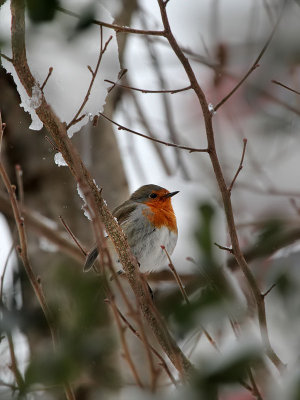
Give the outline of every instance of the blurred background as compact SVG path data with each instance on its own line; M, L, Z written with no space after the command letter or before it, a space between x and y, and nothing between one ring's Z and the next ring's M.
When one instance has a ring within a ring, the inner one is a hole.
M1 339L0 398L8 399L16 397L55 399L65 398L60 385L67 380L74 382L76 399L113 398L158 398L179 397L228 400L263 399L300 399L299 367L300 301L299 249L300 189L299 151L300 79L300 1L255 0L212 0L194 1L170 0L167 5L170 24L175 37L191 64L208 101L214 107L233 89L251 67L266 43L280 15L280 20L273 37L257 66L240 88L219 108L213 118L217 151L226 181L230 185L241 160L244 137L247 143L243 167L232 190L232 201L240 243L262 292L276 285L265 298L271 344L288 369L280 375L263 354L255 313L255 306L242 276L228 253L214 245L230 246L220 194L207 153L194 153L165 146L122 130L102 117L94 117L99 112L121 125L159 140L203 149L207 145L202 112L195 94L190 89L174 93L143 93L128 87L155 91L181 89L190 85L185 72L165 39L157 36L127 34L103 28L103 43L114 35L101 61L94 88L83 110L86 116L71 128L72 140L112 209L128 198L131 192L144 184L152 183L180 193L172 200L178 221L179 239L172 260L185 283L194 307L184 308L176 285L169 275L153 274L149 281L155 292L158 306L177 341L199 370L191 385L175 389L169 382L161 384L154 394L123 378L119 366L118 336L109 322L110 316L101 296L101 277L82 274L82 257L61 223L60 215L87 251L94 241L90 224L82 210L82 202L69 171L53 162L56 151L46 130L40 127L33 108L15 78L11 66L9 0L0 2L0 33L1 55L0 82L0 108L5 128L1 151L1 158L17 191L25 219L30 259L54 314L61 338L60 352L54 355L47 325L14 248L18 242L9 199L2 183L0 187ZM94 70L99 56L99 27L93 23L93 19L146 30L163 29L157 1L108 1L27 0L26 5L26 41L29 64L39 84L43 83L51 66L53 70L45 87L44 95L63 122L70 123L84 99L91 79L87 64ZM261 397L241 384L246 382L245 372L252 368ZM220 355L201 333L204 326L211 332L221 351ZM241 327L240 339L236 339L228 321L233 315ZM14 369L13 348L16 354L20 377ZM208 289L212 278L219 282L216 289ZM66 9L76 14L68 16Z

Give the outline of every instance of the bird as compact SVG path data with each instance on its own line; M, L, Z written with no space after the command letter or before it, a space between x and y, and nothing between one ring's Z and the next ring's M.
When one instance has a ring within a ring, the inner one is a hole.
M114 209L112 213L118 222L126 236L132 252L139 264L140 272L147 273L160 268L168 264L168 259L165 251L171 256L177 243L178 231L176 217L170 199L180 191L170 192L166 189L160 186L152 184L148 184L142 186L133 193L129 199ZM92 268L98 256L98 248L95 246L87 255L84 267L85 272Z

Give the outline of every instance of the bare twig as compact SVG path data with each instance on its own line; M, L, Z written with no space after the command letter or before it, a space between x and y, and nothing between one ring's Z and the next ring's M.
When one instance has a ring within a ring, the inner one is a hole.
M292 92L298 94L296 95L300 95L300 92L283 84L276 80L272 80L271 82L280 86Z
M106 42L103 47L103 37L102 26L100 26L100 50L99 55L96 66L94 72L88 65L88 68L90 71L92 75L91 81L87 91L84 99L81 105L73 118L67 126L67 130L73 125L80 121L81 120L85 117L85 114L80 116L79 116L81 113L89 98L94 82L98 72L103 55L105 52L109 44L113 37L111 35Z
M177 272L171 259L169 254L164 245L161 245L162 250L164 251L168 259L169 263L168 265L172 272L174 276L180 290L185 301L189 306L190 304L190 302L186 293L184 287L180 278Z
M119 313L116 305L113 299L112 298L106 301L110 306L113 312L118 328L124 353L124 356L131 370L137 384L140 388L144 388L144 385L141 380L131 356L127 343L125 335L125 331L124 326L122 326Z
M265 298L272 290L276 285L276 283L272 284L270 288L264 293L262 293L262 296Z
M190 305L190 302L186 293L185 289L179 276L177 272L169 254L164 245L160 246L165 253L168 259L169 263L168 265L172 272L178 285L184 299L187 305ZM203 331L205 335L208 340L217 351L219 351L219 350L215 341L203 326L200 327Z
M247 140L245 137L243 140L243 147L242 154L239 166L231 183L229 187L228 186L228 191L231 193L233 186L237 178L243 167L243 163L246 149L247 141Z
M259 54L250 68L247 72L234 88L215 106L214 105L214 110L216 111L233 95L246 80L257 67L259 67L259 63L261 59L266 51L276 31L282 16L283 15L283 11L287 2L288 1L285 1L281 11L273 28L265 44Z
M252 386L251 390L252 394L256 397L257 400L263 400L263 398L259 390L257 385L252 371L250 367L248 369L248 375Z
M160 93L168 93L173 94L189 90L191 89L191 86L190 85L186 87L180 89L158 90L142 89L134 87L121 84L118 83L110 80L105 79L104 81L112 84L115 86L117 86L122 87L122 88L131 90L136 91L143 93L153 93L151 94Z
M67 224L64 220L62 216L59 216L59 218L66 230L68 232L72 239L80 250L83 255L86 256L87 252L83 249L81 245L71 230Z
M51 219L51 223L49 226L49 221L46 217L41 215L37 215L31 210L25 207L24 206L22 212L26 222L26 226L34 231L36 235L44 237L51 242L57 246L62 251L70 256L74 259L81 263L84 259L76 246L68 240L65 237L62 233L51 227L51 224L56 224ZM4 193L0 191L0 208L1 212L5 214L9 218L13 218L13 213L9 201Z
M40 89L41 89L42 92L43 90L44 89L46 84L47 84L48 80L50 77L53 71L53 67L49 67L49 70L47 76L44 81L43 84L42 84Z
M149 345L150 348L153 353L160 361L161 365L164 369L172 382L176 387L177 385L177 383L171 372L162 356L160 354L153 346ZM140 334L130 323L127 318L123 315L119 309L118 308L118 312L120 316L123 321L134 334L138 339L142 341L142 338Z
M13 340L12 336L10 332L8 332L6 333L9 346L9 350L10 354L11 362L10 368L13 373L14 376L18 387L20 391L21 391L24 386L25 383L21 373L18 367L17 359L16 358Z
M129 33L147 35L160 36L164 36L164 31L135 29L123 26L121 26L100 21L93 19L90 23L94 24L112 29L118 33L118 32ZM79 18L80 18L80 15L76 14L76 13L61 7L57 7L57 10L74 17Z
M216 245L219 249L227 251L232 254L233 254L233 249L230 247L223 246L215 242L214 241L214 245Z
M0 53L0 57L1 57L8 61L12 63L14 61L12 59L1 52Z
M185 150L187 150L190 152L209 152L209 150L207 149L202 149L185 146L180 145L163 141L143 134L126 127L114 121L102 113L100 111L99 115L100 115L118 127L118 130L123 130L132 133L136 135L164 145L166 146L173 147Z

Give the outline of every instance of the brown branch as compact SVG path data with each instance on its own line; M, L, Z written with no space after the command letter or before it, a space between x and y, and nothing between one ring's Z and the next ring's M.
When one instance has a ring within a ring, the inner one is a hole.
M84 107L89 99L90 94L96 77L100 66L103 55L105 52L109 44L113 37L111 35L108 39L103 48L103 37L102 26L100 26L100 51L96 66L94 72L90 67L89 69L92 75L91 81L87 91L84 99L81 105L73 118L67 126L67 130L73 125L80 121L81 120L85 117L85 114L79 117Z
M271 247L266 247L264 243L260 245L256 243L250 246L244 250L244 255L247 261L250 262L256 259L259 259L263 257L268 257L270 256L280 249L292 244L300 239L300 228L295 228L284 232L282 232L279 237L274 237ZM235 270L237 266L236 260L233 258L229 258L227 265L231 270Z
M62 251L70 256L74 259L81 263L82 263L84 259L81 254L77 247L73 245L70 241L66 239L62 233L50 227L47 222L42 222L49 219L41 215L35 215L32 211L25 207L23 207L22 214L26 222L26 226L34 231L36 235L44 237L51 242L57 246ZM10 203L6 195L2 192L0 192L0 210L5 216L9 218L13 218L13 212L11 208Z
M167 142L148 136L136 131L126 127L114 121L102 113L100 111L99 114L100 115L118 127L118 130L123 130L132 133L136 135L158 143L162 144L166 146L173 147L180 149L187 150L190 152L209 152L209 149L202 149L185 146Z
M283 14L283 11L287 2L287 0L285 0L284 4L275 24L265 44L259 54L250 68L247 72L234 88L215 106L214 105L214 110L216 111L232 96L247 79L256 68L259 67L259 63L264 54L269 46L270 43L276 31Z
M137 263L130 250L126 237L108 209L101 195L90 174L84 165L72 143L68 137L65 126L58 118L46 101L42 93L41 104L35 111L52 137L78 184L86 200L87 205L92 217L94 232L98 243L105 246L103 234L103 224L109 236L113 242L119 258L133 291L137 297L143 314L153 332L161 346L176 368L180 371L184 371L185 375L189 375L193 369L192 365L182 352L173 338L170 334L158 313L149 302L147 295L144 290L139 277L139 272ZM31 96L35 80L31 73L27 62L25 41L24 0L11 0L12 22L12 45L14 66L17 74L28 95Z
M243 147L242 154L239 166L231 183L229 187L228 186L228 191L231 193L233 186L237 178L243 167L243 163L246 149L247 141L248 140L244 138L243 141Z
M223 246L215 242L214 241L214 245L218 247L219 249L227 251L232 254L233 254L233 249L230 247Z
M269 294L276 285L276 283L272 284L271 286L266 292L262 293L262 296L265 297Z
M114 30L118 33L120 32L125 33L140 34L145 35L160 36L164 36L164 31L150 30L146 30L130 28L125 26L121 26L100 21L93 19L90 23L95 24L100 26L109 28ZM76 13L61 7L57 7L57 10L71 16L78 18L81 18L79 17L81 16Z
M8 61L12 63L14 61L12 59L1 52L0 53L0 57L1 57Z
M174 37L170 27L168 18L163 0L158 0L162 19L165 30L165 35L169 43L185 70L195 94L197 95L204 118L209 154L216 178L222 197L230 237L232 243L232 247L236 260L244 275L252 292L256 302L260 329L263 343L268 356L277 368L281 369L284 365L274 351L270 343L267 326L265 306L264 300L261 296L261 293L254 277L248 266L240 247L239 240L237 234L233 212L230 193L228 189L224 178L222 169L217 155L214 136L214 132L212 124L212 116L209 110L207 101L205 95L198 82L194 72L188 60L185 56Z
M120 335L120 337L124 353L124 357L128 364L132 372L134 378L137 384L140 388L144 388L144 385L141 380L131 356L130 353L125 336L125 330L121 323L119 312L113 299L110 299L106 301L110 306L113 312L113 314L115 318Z
M300 95L300 92L287 86L283 84L278 81L274 80L271 81L271 82L280 86L290 91L293 91L291 92L298 94L296 95Z
M150 348L153 353L160 361L161 365L164 369L172 382L175 386L177 386L177 382L176 381L163 358L155 348L151 345L149 345ZM123 321L127 326L140 341L144 341L143 340L140 334L132 325L121 312L118 308L118 312L120 316Z
M59 216L59 218L66 230L67 231L74 242L80 250L83 255L86 256L87 254L87 253L82 247L78 240L73 233L67 224L64 220L62 216Z
M179 288L182 295L187 305L190 305L190 302L184 287L180 278L177 272L169 254L164 245L160 246L165 253L168 259L169 263L168 265L174 276ZM201 324L200 326L208 340L217 351L219 351L219 350L216 343L209 333L207 331Z
M15 194L13 187L10 182L9 178L3 166L2 162L0 162L0 174L2 178L4 184L9 195L19 236L20 246L18 249L21 258L27 275L30 282L44 314L51 334L54 348L56 348L56 342L57 340L55 327L53 321L52 315L48 306L43 292L39 282L32 269L29 259L27 249L27 242L23 217L21 215L18 203ZM66 395L69 400L74 400L75 398L73 391L69 384L66 383L64 386Z
M11 359L11 363L10 368L13 373L17 385L20 391L22 391L22 387L23 389L25 383L21 373L18 367L17 361L15 353L14 345L12 336L10 332L6 332L8 342L10 355Z
M53 67L49 67L49 70L47 76L44 81L40 88L41 90L42 92L45 87L53 71Z
M168 265L174 276L179 288L184 300L185 300L186 304L190 305L190 302L186 293L184 287L180 278L177 272L171 259L169 254L164 245L161 245L162 250L164 251L168 259L169 263Z
M142 89L134 87L121 84L118 83L107 79L104 80L104 81L112 84L115 86L121 87L122 88L140 92L143 93L153 93L151 94L160 93L168 93L173 94L189 90L191 87L190 85L186 87L180 89L158 90Z

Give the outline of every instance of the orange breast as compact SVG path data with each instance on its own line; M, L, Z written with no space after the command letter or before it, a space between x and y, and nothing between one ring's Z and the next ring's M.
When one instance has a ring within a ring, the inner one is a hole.
M144 209L143 213L149 220L151 224L157 228L161 228L161 227L165 226L177 234L177 227L176 218L170 201L164 203L166 204L147 204L150 210Z

